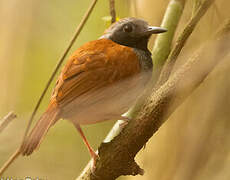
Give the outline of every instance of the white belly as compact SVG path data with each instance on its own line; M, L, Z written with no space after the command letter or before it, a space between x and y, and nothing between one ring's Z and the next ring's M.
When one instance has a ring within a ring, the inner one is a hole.
M146 83L151 75L151 72L138 74L134 77L124 80L115 84L111 86L94 91L90 92L79 97L66 106L64 110L63 108L62 118L72 120L70 121L75 121L79 124L92 124L98 122L109 120L115 120L120 118L122 114L126 112L135 102L137 99L144 91Z

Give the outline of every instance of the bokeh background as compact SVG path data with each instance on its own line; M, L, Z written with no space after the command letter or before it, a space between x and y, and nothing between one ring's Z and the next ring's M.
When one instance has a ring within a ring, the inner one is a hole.
M30 115L48 79L64 49L67 47L68 43L83 15L91 1L87 0L70 0L66 1L56 0L46 1L32 0L0 0L0 78L0 118L12 110L19 116L0 135L0 165L4 163L20 144ZM147 144L146 148L138 154L137 160L146 172L144 176L130 177L122 177L118 179L169 180L230 180L229 134L230 122L230 80L229 76L230 64L226 58L205 80L202 84L177 110ZM23 178L27 176L50 180L75 179L90 159L87 150L75 128L68 122L63 120L58 122L50 131L38 151L29 157L19 157L6 172L4 177ZM230 2L226 0L218 0L210 9L201 21L184 48L179 60L181 62L186 61L201 45L207 41L225 19L230 17L229 12ZM153 25L159 25L169 1L145 0L116 0L116 10L119 17L133 16L143 18ZM84 43L98 38L109 25L102 18L109 15L109 0L99 0L86 25L80 35L71 52ZM96 150L114 123L113 121L82 127L89 141ZM182 29L191 16L192 0L188 0L176 34ZM50 88L36 118L43 112L47 105L52 88ZM154 42L154 36L150 43L150 49Z

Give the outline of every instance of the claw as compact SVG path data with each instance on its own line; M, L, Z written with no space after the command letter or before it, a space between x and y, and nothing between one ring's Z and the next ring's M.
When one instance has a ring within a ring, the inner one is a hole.
M92 158L91 165L91 172L93 173L96 169L96 162L99 158L98 154L96 152L92 151L90 153Z
M120 123L119 126L121 130L128 124L131 119L125 116L122 116L123 119L121 120L124 121Z

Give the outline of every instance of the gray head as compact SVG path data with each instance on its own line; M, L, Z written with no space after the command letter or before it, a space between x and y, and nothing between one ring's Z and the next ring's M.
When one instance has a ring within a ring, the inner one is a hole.
M149 26L147 22L141 19L131 17L129 18L124 18L113 24L106 30L104 35L99 38L106 38L111 40L117 43L122 45L140 49L143 50L148 51L147 47L148 41L151 35L154 34L166 32L167 30L163 28L157 27Z

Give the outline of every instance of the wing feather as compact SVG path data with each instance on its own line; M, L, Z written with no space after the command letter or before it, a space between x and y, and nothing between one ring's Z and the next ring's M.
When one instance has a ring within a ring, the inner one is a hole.
M131 48L117 44L110 40L106 39L100 39L86 44L79 48L72 57L71 57L62 71L58 79L55 87L53 93L52 98L55 98L59 106L61 106L74 100L78 97L82 95L90 92L110 85L117 81L124 79L140 72L140 65L136 55ZM105 46L101 46L102 43Z

